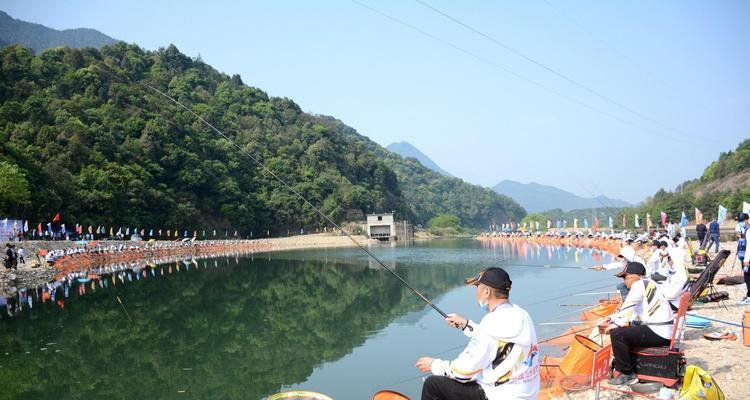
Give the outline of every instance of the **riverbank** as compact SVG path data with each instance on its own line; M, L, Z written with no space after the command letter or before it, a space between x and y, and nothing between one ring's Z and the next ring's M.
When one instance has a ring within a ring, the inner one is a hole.
M19 288L31 288L43 285L53 280L60 272L59 268L48 266L43 257L38 255L41 250L50 251L76 249L85 246L72 241L25 241L21 242L13 242L17 249L23 247L26 253L26 263L18 265L18 270L7 270L3 268L0 272L0 296L9 296L15 294ZM349 247L355 247L354 243L346 236L330 234L311 234L297 236L251 240L229 240L195 241L192 247L198 249L213 246L220 246L222 250L243 253L259 253L307 249ZM131 261L137 261L141 254L143 259L148 258L148 252L144 251L147 246L152 248L164 245L180 243L169 241L143 242L121 241L98 241L102 247L119 246L123 245L127 247L134 246L134 249L117 253ZM376 240L370 239L363 236L353 236L359 243L365 246L380 243ZM2 241L0 245L4 252L7 242Z
M714 322L706 329L686 328L682 345L686 355L688 365L696 365L710 373L724 393L726 399L737 399L746 398L750 390L750 382L745 364L750 357L750 347L743 345L741 328ZM750 306L735 304L744 297L746 290L744 283L739 285L716 285L717 291L726 291L729 295L729 300L718 303L695 304L688 313L739 324L742 320L742 316L745 310L750 310ZM742 271L739 260L733 263L735 259L736 242L725 242L719 247L733 252L717 274L717 279L725 275L742 276ZM731 331L737 335L737 341L709 341L703 337L703 333ZM587 400L595 398L593 389L581 392L565 394L561 399ZM634 399L641 398L602 389L600 399Z

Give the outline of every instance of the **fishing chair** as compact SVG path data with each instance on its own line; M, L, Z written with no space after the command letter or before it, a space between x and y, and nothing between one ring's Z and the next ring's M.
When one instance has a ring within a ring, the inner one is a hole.
M663 384L668 387L674 387L680 383L685 374L686 362L684 353L678 345L684 329L686 314L691 296L691 292L687 291L681 295L678 310L674 322L673 332L669 346L641 348L632 349L631 354L635 361L635 372L637 376L641 381L650 382L658 382Z
M708 266L701 273L696 279L695 281L691 282L688 289L688 293L690 293L690 298L688 304L688 306L692 305L701 295L704 290L708 289L709 295L716 292L713 282L716 275L729 257L732 251L726 250L721 250L714 258Z

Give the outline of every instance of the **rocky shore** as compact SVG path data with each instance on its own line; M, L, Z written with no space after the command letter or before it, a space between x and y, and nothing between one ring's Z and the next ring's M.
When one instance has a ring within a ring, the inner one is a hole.
M26 264L18 264L18 270L7 270L0 266L0 296L9 296L15 294L19 288L31 288L40 286L53 280L59 271L54 267L47 266L44 257L38 256L40 250L66 250L83 246L72 241L24 241L12 243L18 248L23 247L26 252ZM249 247L254 248L256 252L268 252L322 248L349 247L355 246L353 242L345 236L330 234L313 234L287 237L239 241L210 241L214 243L225 244L229 249L235 245L238 250ZM143 247L147 242L117 241L101 241L101 246L120 245ZM355 240L364 245L379 244L376 240L368 239L363 236L354 236ZM0 245L4 252L7 242L2 241ZM148 243L149 247L155 243Z

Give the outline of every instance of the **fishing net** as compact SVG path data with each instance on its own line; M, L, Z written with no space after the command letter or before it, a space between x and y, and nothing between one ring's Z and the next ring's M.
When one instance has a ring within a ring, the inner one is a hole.
M602 346L587 337L580 335L576 335L567 354L560 363L560 370L565 376L582 375L591 375L592 370L593 358L596 351L600 350Z
M389 390L383 390L378 392L373 395L372 400L409 400L409 398L397 392Z
M620 302L616 300L601 300L599 305L593 308L582 313L581 318L584 321L592 321L600 319L610 315L614 313L618 309Z

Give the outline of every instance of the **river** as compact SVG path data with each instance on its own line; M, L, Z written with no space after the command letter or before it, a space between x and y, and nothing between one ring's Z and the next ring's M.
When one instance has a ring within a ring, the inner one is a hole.
M53 301L33 302L33 307L0 322L0 398L225 399L260 399L282 390L303 389L324 393L337 400L368 399L379 389L388 388L418 399L423 379L413 365L417 358L426 354L450 359L458 354L467 340L459 330L449 328L438 314L409 291L402 284L356 249L322 249L181 262L123 275L106 288L86 282L86 293L73 286L61 307ZM566 329L567 325L538 325L547 321L576 321L578 308L562 304L590 304L607 295L586 293L611 292L617 280L611 273L583 269L613 259L587 250L528 245L488 244L473 240L438 240L426 242L372 246L371 250L440 308L479 321L483 315L475 300L475 290L462 281L487 266L505 266L513 281L511 301L524 307L535 321L539 339L550 337ZM542 264L577 268L542 268ZM560 351L554 348L541 349L547 352Z

